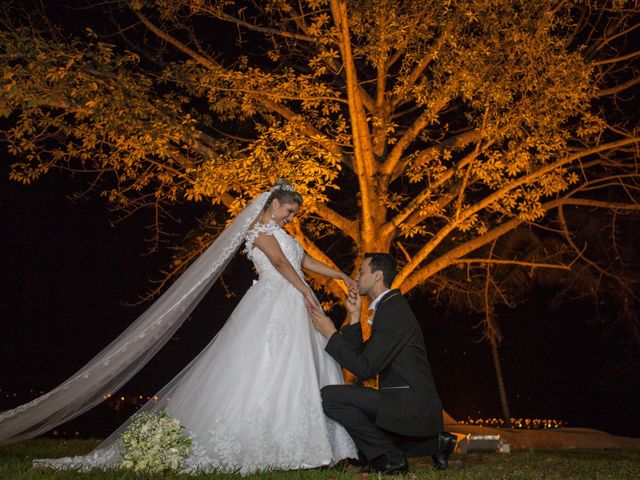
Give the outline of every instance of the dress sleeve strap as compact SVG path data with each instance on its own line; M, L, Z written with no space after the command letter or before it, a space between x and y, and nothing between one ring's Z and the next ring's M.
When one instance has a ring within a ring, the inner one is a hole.
M256 238L261 234L272 235L281 228L274 222L270 222L265 224L257 222L249 231L246 236L245 245L245 253L249 253L252 251Z

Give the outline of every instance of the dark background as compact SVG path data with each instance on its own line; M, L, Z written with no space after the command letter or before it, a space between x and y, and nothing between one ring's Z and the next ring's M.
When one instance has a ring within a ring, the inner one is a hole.
M16 407L61 383L110 342L149 305L127 307L122 302L133 302L150 287L149 280L157 277L170 258L167 250L146 256L147 219L143 214L113 228L109 223L115 219L102 199L72 202L68 195L82 186L85 181L51 174L32 186L24 186L8 181L8 163L3 161L1 191L2 213L0 323L0 410ZM637 406L640 390L638 354L630 347L621 330L596 321L592 305L582 301L569 302L554 310L548 306L554 292L539 289L532 294L530 300L514 310L498 312L504 335L501 353L512 417L563 420L569 427L591 427L622 435L640 436L640 417ZM499 401L489 345L478 341L477 316L448 313L432 306L426 298L416 293L410 299L421 322L436 382L446 409L456 419L500 417ZM124 395L152 395L190 361L215 334L255 276L245 256L238 254L223 276L228 289L237 293L232 299L218 282L177 334L146 367L119 392ZM101 406L63 428L80 431L82 435L105 435L129 414ZM334 318L340 318L343 312L335 311ZM188 230L188 224L176 228Z

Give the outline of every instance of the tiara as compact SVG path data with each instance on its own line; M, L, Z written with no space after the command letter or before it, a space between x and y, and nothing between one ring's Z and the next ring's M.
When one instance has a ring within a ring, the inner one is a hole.
M296 190L292 185L288 184L280 184L272 187L270 191L273 192L276 190L281 190L293 192L296 192Z

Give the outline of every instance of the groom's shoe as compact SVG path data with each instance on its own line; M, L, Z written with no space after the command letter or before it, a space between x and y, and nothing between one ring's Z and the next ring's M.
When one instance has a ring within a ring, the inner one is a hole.
M402 456L399 460L390 460L386 455L382 455L372 460L371 460L367 466L363 468L363 472L368 473L378 473L384 475L399 474L408 472L408 463L406 457Z
M441 470L446 470L448 466L448 461L449 457L453 451L458 438L448 432L443 432L438 435L438 452L432 456L436 469Z

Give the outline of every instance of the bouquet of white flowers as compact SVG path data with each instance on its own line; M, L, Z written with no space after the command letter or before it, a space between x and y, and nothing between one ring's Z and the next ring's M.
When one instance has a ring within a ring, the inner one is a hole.
M144 412L135 416L131 423L124 433L121 440L120 451L122 459L121 468L131 469L137 472L159 472L165 470L178 470L189 454L191 439L185 438L179 421L165 412L155 413Z

